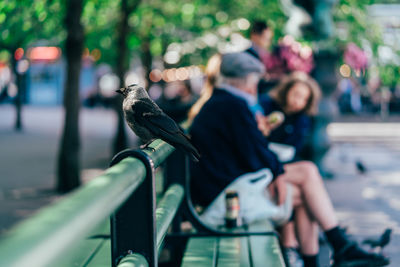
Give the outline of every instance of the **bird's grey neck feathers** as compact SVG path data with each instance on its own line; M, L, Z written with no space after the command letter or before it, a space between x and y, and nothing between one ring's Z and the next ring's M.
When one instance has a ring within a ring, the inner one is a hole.
M149 96L147 92L144 88L137 86L135 88L131 90L131 95L132 93L133 98L138 99L149 98Z

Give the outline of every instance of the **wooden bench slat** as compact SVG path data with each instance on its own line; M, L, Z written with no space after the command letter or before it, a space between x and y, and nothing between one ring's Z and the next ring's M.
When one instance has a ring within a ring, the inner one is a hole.
M220 267L250 266L249 258L248 237L241 237L239 238L220 238L219 243L219 248L217 266Z
M272 267L285 266L280 247L278 240L275 236L249 236L252 261L254 267L261 267L270 266ZM267 221L263 222L258 222L253 224L249 226L249 231L269 231L273 229L271 222Z
M252 231L257 232L274 231L275 229L272 223L268 220L265 220L261 221L257 221L250 224L248 225L250 233Z
M285 266L279 245L275 237L269 236L271 237L254 236L250 237L251 254L253 265L255 267L259 267L270 266L272 267Z
M188 242L185 254L181 266L186 267L194 267L192 266L201 267L210 267L215 266L217 254L218 238L214 237L198 237L194 238L191 238Z

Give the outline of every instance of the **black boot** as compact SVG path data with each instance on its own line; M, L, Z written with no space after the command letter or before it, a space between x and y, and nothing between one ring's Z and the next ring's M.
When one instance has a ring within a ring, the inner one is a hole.
M338 226L337 226L325 232L328 241L334 250L333 267L373 267L384 266L389 264L389 259L380 254L372 253L366 251L361 248L356 242L350 241L346 233Z
M389 259L379 254L368 252L359 247L358 243L350 242L338 251L334 253L334 258L333 267L370 267L385 266L389 264Z

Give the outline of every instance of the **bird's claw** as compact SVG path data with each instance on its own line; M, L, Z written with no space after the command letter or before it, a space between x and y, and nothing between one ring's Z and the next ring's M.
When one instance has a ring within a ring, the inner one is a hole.
M155 148L149 146L152 142L153 141L149 142L145 144L140 146L140 149L145 150L150 150L151 152L155 152Z
M155 148L147 146L148 147L142 148L144 149L152 151L150 152L154 152L157 150Z

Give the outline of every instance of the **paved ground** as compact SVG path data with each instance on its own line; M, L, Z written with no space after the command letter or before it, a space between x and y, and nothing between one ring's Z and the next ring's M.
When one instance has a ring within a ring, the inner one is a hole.
M325 181L342 223L357 240L378 235L388 226L394 230L393 240L384 252L393 258L391 266L400 266L400 226L400 164L400 124L390 123L367 124L376 118L362 118L363 124L354 124L355 118L346 119L346 124L332 124L329 129L334 144L325 159L325 166L335 173L335 179ZM61 108L49 108L25 107L23 115L24 131L18 134L13 131L14 112L11 106L0 104L0 235L20 220L29 216L39 208L60 197L54 192L56 161L60 135L62 130L63 112ZM104 109L83 109L81 114L82 172L83 179L88 180L96 176L107 167L111 154L111 144L116 122L114 113ZM357 160L362 162L368 170L365 174L358 173L355 166ZM131 135L131 144L135 144L135 137ZM391 121L400 121L396 118L391 118Z
M325 158L325 166L335 173L335 179L325 181L342 225L346 227L356 240L361 241L366 238L379 236L387 228L393 229L392 242L384 249L384 253L390 256L392 260L391 266L400 266L400 225L400 164L400 123L356 123L333 124L328 128L334 145ZM361 173L356 166L357 161L367 168L365 173ZM371 121L376 120L372 117Z

